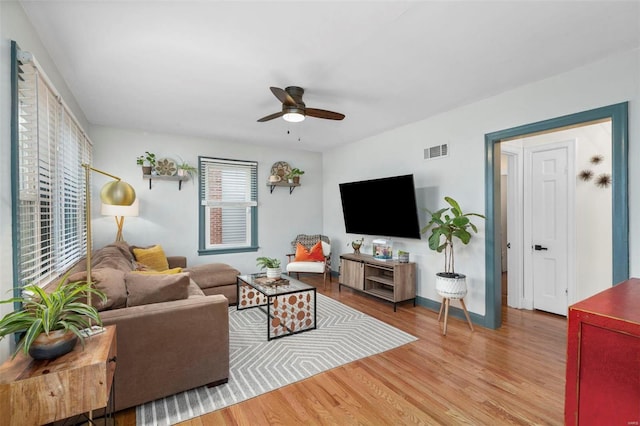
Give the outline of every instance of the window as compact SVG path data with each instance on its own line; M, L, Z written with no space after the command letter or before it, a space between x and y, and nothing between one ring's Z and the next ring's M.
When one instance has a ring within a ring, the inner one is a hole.
M84 175L81 163L91 161L91 143L30 54L19 50L16 44L12 42L13 71L12 75L13 93L13 112L12 163L14 180L13 185L14 250L15 277L18 287L30 284L43 285L60 276L86 253L86 234L84 205Z
M203 157L199 157L200 185L200 241L199 254L208 254L257 251L257 162L220 159Z

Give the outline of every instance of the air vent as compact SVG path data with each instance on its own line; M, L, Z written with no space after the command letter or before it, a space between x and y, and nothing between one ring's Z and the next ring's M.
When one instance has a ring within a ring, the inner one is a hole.
M448 144L438 145L434 146L424 149L424 159L432 159L444 157L448 157Z

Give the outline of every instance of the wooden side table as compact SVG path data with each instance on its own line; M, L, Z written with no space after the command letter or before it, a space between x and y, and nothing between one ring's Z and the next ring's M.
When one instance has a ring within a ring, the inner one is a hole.
M85 339L84 349L79 342L72 352L51 361L37 361L21 352L14 359L10 359L0 366L0 425L45 424L75 416L108 406L110 398L116 365L116 326L107 326L104 332Z

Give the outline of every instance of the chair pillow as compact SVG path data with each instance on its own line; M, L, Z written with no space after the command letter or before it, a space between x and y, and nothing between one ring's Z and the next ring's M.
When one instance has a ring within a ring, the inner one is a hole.
M132 273L127 273L125 276L125 282L128 295L127 300L127 307L186 299L189 295L189 289L190 279L189 274L185 273L172 274L168 275L144 275Z
M323 262L325 259L323 252L323 249L321 241L319 241L308 251L301 243L297 243L296 252L294 260L295 262L308 261L316 261Z
M149 268L158 271L166 271L169 267L167 258L161 246L159 245L155 245L148 248L134 248L133 250L136 261L145 265Z
M91 300L94 307L99 311L123 308L126 306L127 294L125 283L125 272L117 269L107 268L96 268L91 271L93 287L103 292L106 296L107 300L103 302L101 298L96 295L92 295ZM87 271L80 271L68 276L68 282L87 281Z

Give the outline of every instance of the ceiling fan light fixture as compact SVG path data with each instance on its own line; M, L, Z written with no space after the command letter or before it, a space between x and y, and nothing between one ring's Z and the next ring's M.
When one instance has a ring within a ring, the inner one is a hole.
M282 116L285 121L290 122L300 122L304 120L305 119L305 115L304 114L300 112L295 111L293 112L288 112L284 114Z

